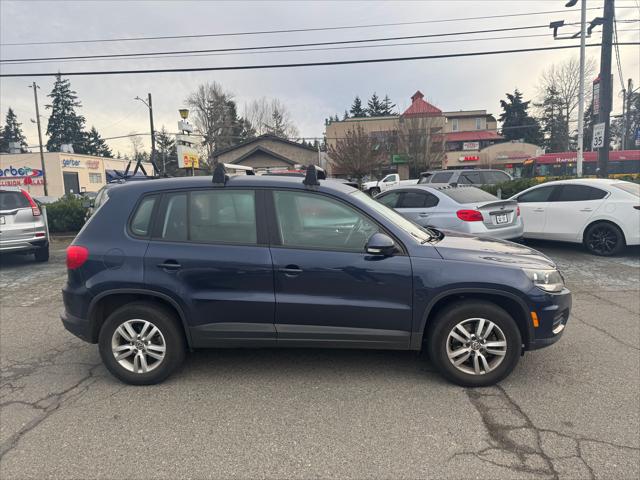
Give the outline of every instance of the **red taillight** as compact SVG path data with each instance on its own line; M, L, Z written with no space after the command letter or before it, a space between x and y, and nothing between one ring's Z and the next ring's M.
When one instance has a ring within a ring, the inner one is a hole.
M477 210L459 210L456 212L458 218L464 221L470 222L479 221L483 221L482 213Z
M21 190L21 191L23 195L28 201L32 210L33 217L34 216L40 216L41 212L38 206L27 191L25 190Z
M71 245L66 250L66 262L67 268L72 270L81 267L85 263L88 258L89 252L87 248L82 246L77 246Z
M517 206L517 211L516 209L517 213L517 216L520 216L520 208L521 207Z

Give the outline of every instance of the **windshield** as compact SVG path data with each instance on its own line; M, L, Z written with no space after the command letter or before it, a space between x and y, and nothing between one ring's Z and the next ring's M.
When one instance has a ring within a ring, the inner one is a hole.
M351 194L358 198L378 213L394 224L394 225L408 233L421 242L429 241L433 239L433 236L416 224L408 220L393 210L367 195L361 191L357 190Z
M613 184L613 186L622 190L626 192L640 197L640 185L638 184L633 183L629 182L619 182L621 183L617 183Z

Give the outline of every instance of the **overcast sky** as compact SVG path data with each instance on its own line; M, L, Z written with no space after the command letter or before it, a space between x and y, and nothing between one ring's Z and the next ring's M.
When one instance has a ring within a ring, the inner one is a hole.
M18 2L0 0L1 59L220 48L376 38L547 24L553 20L579 21L579 8L564 9L565 0L377 2L226 2L148 1ZM183 106L185 97L203 82L216 81L233 94L241 112L244 103L263 96L280 98L289 109L303 137L321 137L325 118L348 109L355 95L366 99L375 91L381 96L388 94L401 110L409 105L411 95L419 88L428 100L443 110L484 109L498 116L500 99L518 87L528 100L536 95L539 75L546 66L578 55L578 49L547 52L356 65L213 72L69 77L83 105L80 111L86 118L88 129L94 124L104 138L149 130L147 108L132 98L152 92L157 130L164 124L169 131L176 131L177 109ZM193 67L306 62L410 56L561 45L568 41L554 41L548 28L466 36L467 40L501 36L547 34L541 37L321 51L204 56L164 59L64 62L1 66L2 73ZM561 13L506 18L326 31L189 39L72 44L4 45L10 43L255 31L451 19L513 13L530 13L550 10L565 10ZM32 90L26 87L33 81L38 81L43 129L50 111L43 109L53 83L53 77L0 78L0 102L3 119L10 105L22 123L29 145L37 144ZM634 45L620 48L623 76L640 85L640 49ZM640 18L639 0L616 0L618 19ZM640 23L618 25L620 41L639 41ZM620 111L620 84L614 59L614 114ZM128 140L109 140L114 152L131 153ZM464 37L406 40L395 43L458 40ZM599 48L590 48L586 54L599 60ZM588 0L588 7L602 7L603 0ZM603 12L591 9L588 20ZM600 32L586 43L600 41Z

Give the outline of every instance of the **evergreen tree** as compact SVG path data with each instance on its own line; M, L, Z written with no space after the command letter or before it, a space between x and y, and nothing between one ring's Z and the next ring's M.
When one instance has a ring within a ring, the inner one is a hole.
M367 107L367 112L368 116L372 117L385 116L383 104L380 100L375 91L370 99L369 99Z
M362 102L358 95L354 99L353 103L350 110L351 117L356 118L366 117L367 116L367 112L363 109L362 104Z
M543 139L539 123L536 119L530 116L528 112L530 101L523 101L523 95L517 88L513 94L506 93L507 101L501 99L500 104L503 111L498 119L502 124L502 135L508 140L520 140L537 145L542 145Z
M544 139L543 143L547 152L564 152L568 144L569 133L565 119L564 102L555 88L552 86L546 89L542 103L536 105L541 109L540 121L544 135Z
M382 106L381 113L382 111L382 116L389 116L396 115L396 114L395 110L396 106L390 99L388 95L385 95L384 99L382 101Z
M4 128L1 124L0 127L0 153L6 153L9 151L8 142L5 141L4 134Z
M343 116L343 121L348 119L349 118L349 114L347 110L345 110Z
M96 128L92 126L90 131L84 135L84 141L80 151L77 153L85 153L85 154L103 157L112 158L113 155L105 140L102 139Z
M179 171L178 164L176 142L163 125L161 129L156 134L156 148L157 150L156 163L162 171L160 172L173 176Z
M75 112L76 107L81 107L81 102L79 101L75 91L71 90L70 81L62 78L58 73L52 92L47 96L51 99L51 104L46 105L46 108L51 110L46 133L50 137L45 146L49 152L60 151L61 144L71 144L81 149L84 142L84 137L83 132L85 121L84 117Z
M5 124L4 128L2 130L2 152L9 152L9 144L14 142L19 144L22 152L26 151L27 144L26 139L22 131L21 126L22 124L17 121L17 117L11 107L9 108L6 115Z

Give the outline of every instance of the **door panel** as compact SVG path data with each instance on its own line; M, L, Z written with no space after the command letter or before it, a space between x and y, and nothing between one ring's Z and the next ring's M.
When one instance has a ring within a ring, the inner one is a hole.
M583 232L590 219L603 203L607 192L596 188L580 185L561 185L547 207L547 216L545 226L545 233L557 240L575 242L581 242Z
M532 189L516 197L521 210L521 215L524 227L524 236L527 238L543 238L554 239L546 235L545 230L545 225L547 217L547 208L554 191L554 186L547 186Z

